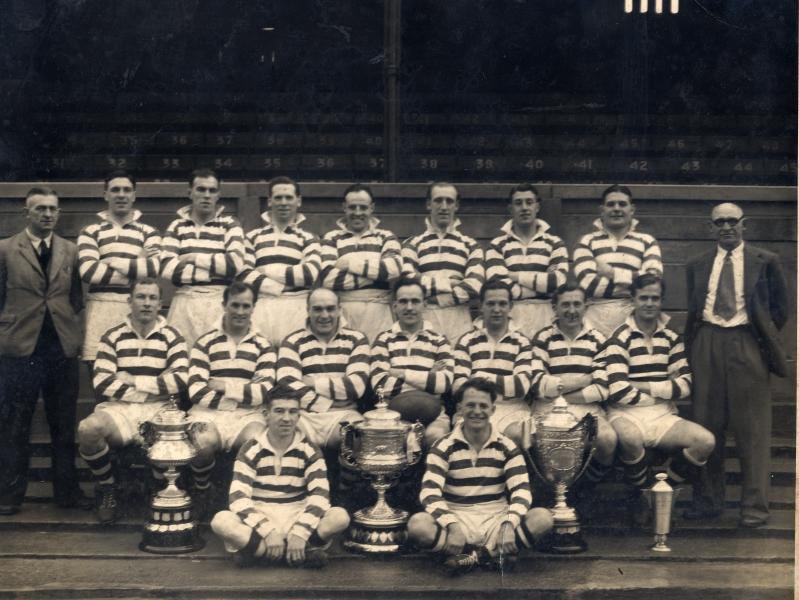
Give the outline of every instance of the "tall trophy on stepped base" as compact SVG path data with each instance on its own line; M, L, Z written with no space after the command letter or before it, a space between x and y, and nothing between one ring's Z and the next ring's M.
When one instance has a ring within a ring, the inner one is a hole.
M424 427L418 422L412 425L400 419L399 413L389 410L379 388L377 392L379 400L376 409L364 414L365 421L354 424L346 423L341 426L341 456L344 463L371 478L371 485L377 493L377 501L374 506L356 511L353 516L347 539L344 543L346 549L371 553L384 553L397 552L407 538L406 524L408 519L407 511L392 508L386 501L385 495L395 479L408 467L420 461Z
M666 473L656 473L657 480L650 490L645 490L644 493L654 513L653 523L654 535L654 544L650 550L657 552L672 552L666 542L671 529L671 522L673 511L680 489L671 487L668 483Z
M566 497L569 488L585 471L594 452L594 441L597 430L597 421L593 415L587 414L579 421L568 409L568 404L561 396L554 400L552 411L534 421L532 417L527 421L523 437L528 448L524 448L537 475L555 488L555 504L551 511L555 520L549 548L551 552L563 554L583 552L588 548L582 537L578 518L574 509L567 504Z
M173 554L191 552L201 549L205 543L199 535L198 525L193 515L191 497L184 491L179 489L176 484L179 473L178 468L188 464L196 455L197 451L189 436L189 425L185 413L177 407L175 400L171 398L169 404L155 415L152 421L145 422L139 430L144 440L143 445L153 466L163 471L168 485L151 499L150 521L145 526L143 537L139 547L143 551L160 554Z

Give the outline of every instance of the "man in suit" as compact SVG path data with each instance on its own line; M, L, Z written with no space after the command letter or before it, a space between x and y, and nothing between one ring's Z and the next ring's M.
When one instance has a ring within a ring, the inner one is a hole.
M78 388L78 354L82 341L82 329L79 314L83 308L76 245L54 234L59 212L57 193L47 187L34 187L26 194L25 213L28 224L24 231L0 242L0 386L0 515L11 515L18 511L26 491L31 421L40 392L43 397L51 435L54 499L59 506L89 509L93 503L80 492L75 465L75 423Z
M769 516L767 495L770 471L770 442L772 423L769 371L783 378L786 374L785 355L776 336L787 320L788 302L785 279L776 255L743 242L745 223L742 208L730 202L713 207L710 227L719 240L716 248L689 261L687 268L688 313L685 332L694 378L693 402L695 420L710 430L718 440L700 482L695 486L693 506L685 514L686 518L711 518L720 515L724 505L724 466L725 432L728 425L735 437L740 457L742 477L741 527L757 527L765 524Z

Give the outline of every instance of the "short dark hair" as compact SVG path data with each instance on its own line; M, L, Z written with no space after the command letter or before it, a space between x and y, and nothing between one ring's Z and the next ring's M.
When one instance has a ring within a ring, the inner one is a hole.
M527 182L523 182L513 186L510 191L508 198L509 202L512 202L514 194L521 192L532 192L535 196L536 201L540 203L541 199L539 192L536 187L531 184Z
M457 187L453 184L449 182L445 181L434 181L428 185L426 196L427 200L432 200L432 192L435 187L454 187L456 194L456 200L459 200L459 191Z
M266 410L270 410L275 400L296 400L300 405L301 401L302 395L299 391L295 390L283 383L279 383L274 387L268 391L264 399L264 407Z
M113 179L120 178L124 178L128 179L131 183L135 191L137 183L134 177L125 170L115 170L110 172L105 176L104 181L104 190L108 190L109 184Z
M635 298L636 292L649 285L658 284L660 285L661 292L661 296L664 296L666 291L665 283L662 277L653 273L645 272L635 277L630 284L630 293Z
M602 192L601 198L601 202L604 204L606 197L610 194L615 192L622 193L628 196L631 202L633 201L632 193L628 187L621 185L617 184L613 184L607 188Z
M228 300L231 296L238 295L248 291L252 294L253 302L254 304L257 300L257 294L253 286L248 283L241 281L234 281L226 287L223 293L223 304L227 304Z
M552 295L551 301L553 306L557 305L558 300L563 294L574 291L578 291L582 292L584 301L587 299L587 292L575 281L568 281L556 288Z
M132 281L129 287L129 292L132 296L135 291L136 287L143 285L156 285L158 289L159 293L159 298L163 297L163 292L157 279L152 277L143 277L145 278L136 279Z
M279 185L292 185L294 188L296 196L301 196L300 186L297 182L290 178L285 176L278 176L271 179L267 184L268 188L268 193L267 195L271 197L274 186Z
M495 275L488 279L482 286L480 292L480 301L483 302L488 291L493 290L507 290L509 302L513 302L512 287L510 282L504 278Z
M343 198L346 199L346 197L349 193L358 192L366 192L369 196L371 201L374 202L374 196L371 189L368 185L361 183L354 183L345 189L343 194Z
M188 182L190 188L192 188L194 184L195 179L199 178L203 178L212 177L216 179L218 184L221 184L221 179L216 171L212 169L206 168L200 168L192 171L189 177Z
M418 286L422 291L423 297L425 293L424 286L420 278L413 276L407 275L403 275L397 280L395 282L392 287L392 298L396 300L397 293L400 288L408 286Z
M456 406L461 402L467 390L472 389L487 393L489 394L492 404L498 399L498 393L497 386L489 380L483 377L472 377L465 382L455 395L454 399Z
M57 192L52 188L48 186L44 185L38 185L30 188L27 192L25 196L25 200L33 196L37 195L50 196L54 196L58 198Z

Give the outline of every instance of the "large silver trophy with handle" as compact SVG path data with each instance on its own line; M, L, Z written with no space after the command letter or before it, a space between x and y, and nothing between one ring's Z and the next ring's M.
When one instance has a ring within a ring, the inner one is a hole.
M345 548L361 552L376 553L397 552L407 538L406 524L408 519L407 511L393 508L387 502L385 496L392 483L406 468L415 464L420 460L424 429L419 421L412 425L400 419L400 414L388 408L379 388L376 392L379 399L376 409L364 414L365 421L354 424L346 423L341 426L341 456L344 463L371 479L371 485L377 493L377 502L373 506L356 511L353 516L347 539L344 543Z
M587 550L587 546L582 537L578 518L574 509L567 504L566 496L569 488L580 477L587 467L593 454L597 427L596 417L588 413L579 421L568 409L568 403L561 397L557 397L550 412L536 419L532 417L527 421L524 433L525 450L537 475L553 487L555 494L555 504L551 511L555 520L549 550L560 554L577 553Z
M159 554L173 554L197 551L203 547L204 541L199 535L198 525L193 513L191 497L177 486L176 481L179 475L179 468L189 463L198 453L189 435L189 425L186 413L178 408L174 398L170 398L170 402L154 416L153 420L143 423L140 428L144 447L152 465L163 471L168 485L152 497L149 522L145 526L142 540L139 546L141 550Z

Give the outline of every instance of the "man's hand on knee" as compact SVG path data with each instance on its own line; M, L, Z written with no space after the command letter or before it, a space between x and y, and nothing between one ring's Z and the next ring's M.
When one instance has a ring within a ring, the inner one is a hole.
M519 552L515 542L515 531L513 526L510 522L505 521L498 530L496 535L496 539L489 542L489 547L494 547L497 554L515 554Z
M286 539L284 535L275 530L274 530L265 538L266 550L266 557L270 560L276 562L283 558L286 548Z
M305 557L306 541L300 537L294 534L290 534L287 538L286 543L286 555L287 563L291 566L296 566L304 563Z

